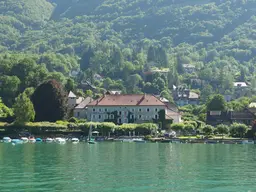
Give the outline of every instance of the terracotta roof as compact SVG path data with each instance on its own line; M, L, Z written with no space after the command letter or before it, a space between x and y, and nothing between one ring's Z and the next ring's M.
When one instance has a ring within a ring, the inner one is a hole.
M86 107L89 103L93 101L94 100L90 97L88 97L84 99L79 105L74 108L77 109L82 109Z
M166 105L154 96L152 95L133 94L128 94L126 95L106 95L88 104L88 106L164 106Z

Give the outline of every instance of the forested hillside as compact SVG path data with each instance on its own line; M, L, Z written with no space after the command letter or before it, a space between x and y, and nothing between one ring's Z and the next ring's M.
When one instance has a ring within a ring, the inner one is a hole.
M1 78L0 96L7 105L11 105L17 95L29 87L34 87L46 80L54 77L66 85L67 89L72 89L78 93L83 95L81 83L88 79L96 88L95 92L100 94L106 89L119 89L127 93L139 93L143 92L155 94L161 94L171 99L171 89L173 85L182 85L191 89L196 89L204 99L212 93L235 94L233 87L233 81L246 81L250 86L244 95L251 96L256 91L256 79L254 75L256 58L256 24L256 0L118 0L0 0L0 66ZM167 77L156 72L152 77L145 79L143 73L153 67L160 69L166 68L169 72ZM190 74L184 73L183 64L190 64L196 66L196 71ZM81 69L78 75L69 77L71 71ZM103 77L103 81L91 78L95 74L99 74ZM190 79L196 79L195 83Z

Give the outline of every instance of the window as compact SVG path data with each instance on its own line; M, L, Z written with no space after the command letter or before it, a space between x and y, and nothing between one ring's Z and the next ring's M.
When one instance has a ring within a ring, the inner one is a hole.
M95 115L92 115L92 119L95 119Z
M135 111L133 107L132 112L134 112Z
M158 109L156 107L155 111L158 112Z
M120 124L122 123L121 118L118 119L118 120L119 125Z
M130 119L133 119L134 117L134 115L130 115Z
M77 117L81 116L80 115L80 112L77 112Z
M122 115L122 113L123 112L119 111L119 115Z
M93 112L97 111L95 110L97 109L93 108Z
M149 110L151 109L147 108L147 112L151 111Z
M155 119L158 119L158 115L155 115Z
M142 117L142 115L139 115L139 119L143 118Z
M110 116L110 119L114 119L114 115L112 113Z
M99 112L101 112L101 108L100 107Z
M140 107L139 110L140 113L142 111Z
M108 119L108 115L105 115L105 119Z
M101 115L99 115L98 118L101 119Z
M107 110L109 109L105 108L105 112L109 111Z

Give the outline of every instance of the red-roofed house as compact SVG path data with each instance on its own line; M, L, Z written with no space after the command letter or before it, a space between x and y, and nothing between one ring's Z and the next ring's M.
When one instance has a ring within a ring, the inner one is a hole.
M88 120L99 122L110 121L120 124L127 123L134 123L151 122L159 119L159 112L162 111L166 112L166 105L161 101L153 95L140 94L120 95L105 95L99 99L95 100L87 105L87 116Z

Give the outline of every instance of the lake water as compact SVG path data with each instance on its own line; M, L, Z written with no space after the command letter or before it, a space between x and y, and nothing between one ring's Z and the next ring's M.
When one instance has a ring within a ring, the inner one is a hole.
M214 145L202 144L172 144L148 143L144 144L134 143L109 143L105 142L92 145L85 143L73 144L69 143L64 145L40 143L15 145L0 143L0 192L14 191L17 192L54 191L69 192L73 191L104 192L110 192L114 191L121 192L157 192L161 191L190 192L230 192L238 191L245 192L251 192L256 191L256 145L232 145L218 144Z

